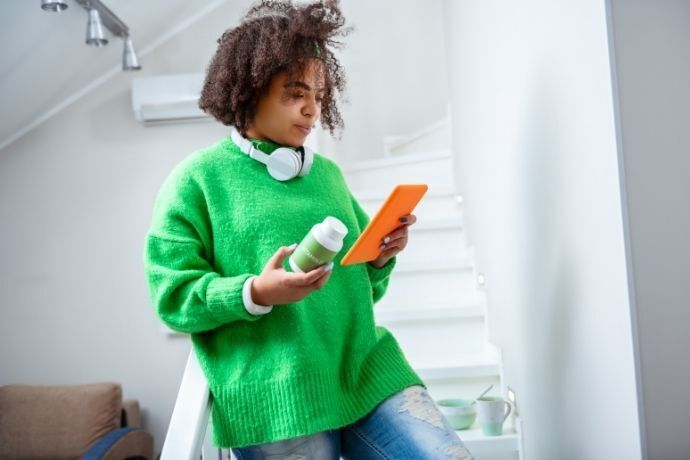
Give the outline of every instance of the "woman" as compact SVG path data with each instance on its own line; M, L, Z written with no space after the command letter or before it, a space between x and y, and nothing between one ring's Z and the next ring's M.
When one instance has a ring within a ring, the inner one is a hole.
M339 44L333 39L347 33L337 2L293 5L288 2L265 1L251 8L238 27L226 31L210 64L199 106L232 129L232 135L187 157L173 170L159 191L146 241L145 264L151 298L161 320L174 330L191 334L195 353L208 380L214 403L212 411L213 439L217 446L230 448L242 460L270 458L349 459L472 458L444 416L439 411L389 331L374 324L373 306L385 293L398 253L407 246L409 225L415 224L415 215L404 216L402 224L384 239L380 256L370 263L342 266L338 263L370 220L348 188L336 163L303 147L306 137L318 121L332 132L343 125L335 100L344 88L344 73L330 49ZM285 260L308 231L327 216L335 216L350 229L334 262L303 274L284 270ZM263 163L281 155L294 156L293 170L268 169Z

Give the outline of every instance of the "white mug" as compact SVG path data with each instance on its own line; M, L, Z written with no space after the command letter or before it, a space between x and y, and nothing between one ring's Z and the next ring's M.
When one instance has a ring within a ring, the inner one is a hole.
M487 436L498 436L502 434L503 425L512 410L511 404L499 397L487 397L480 398L476 401L478 420L483 432Z

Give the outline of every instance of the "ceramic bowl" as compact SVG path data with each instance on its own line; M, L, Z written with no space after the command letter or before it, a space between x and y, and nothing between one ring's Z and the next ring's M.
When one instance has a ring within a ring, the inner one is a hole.
M454 398L456 399L446 399L438 400L437 403L438 407L450 422L454 429L461 430L469 428L475 421L477 415L475 407L472 403L472 400L460 399Z

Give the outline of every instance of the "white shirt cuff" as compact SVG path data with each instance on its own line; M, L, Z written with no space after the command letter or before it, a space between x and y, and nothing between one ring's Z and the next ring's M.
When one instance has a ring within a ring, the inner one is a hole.
M251 297L251 288L253 280L257 276L250 276L245 282L243 286L243 302L246 309L250 314L255 315L262 315L271 312L273 305L267 306L261 305L254 303Z

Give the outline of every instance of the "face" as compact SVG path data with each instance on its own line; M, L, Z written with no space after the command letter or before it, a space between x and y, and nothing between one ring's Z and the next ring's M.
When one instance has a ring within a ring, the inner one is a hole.
M280 72L273 77L266 92L258 101L255 118L247 130L247 137L264 140L269 140L282 145L296 147L302 146L307 136L320 117L324 83L322 74L319 70L321 65L318 60L310 60L305 67L302 75L289 81L285 72Z

